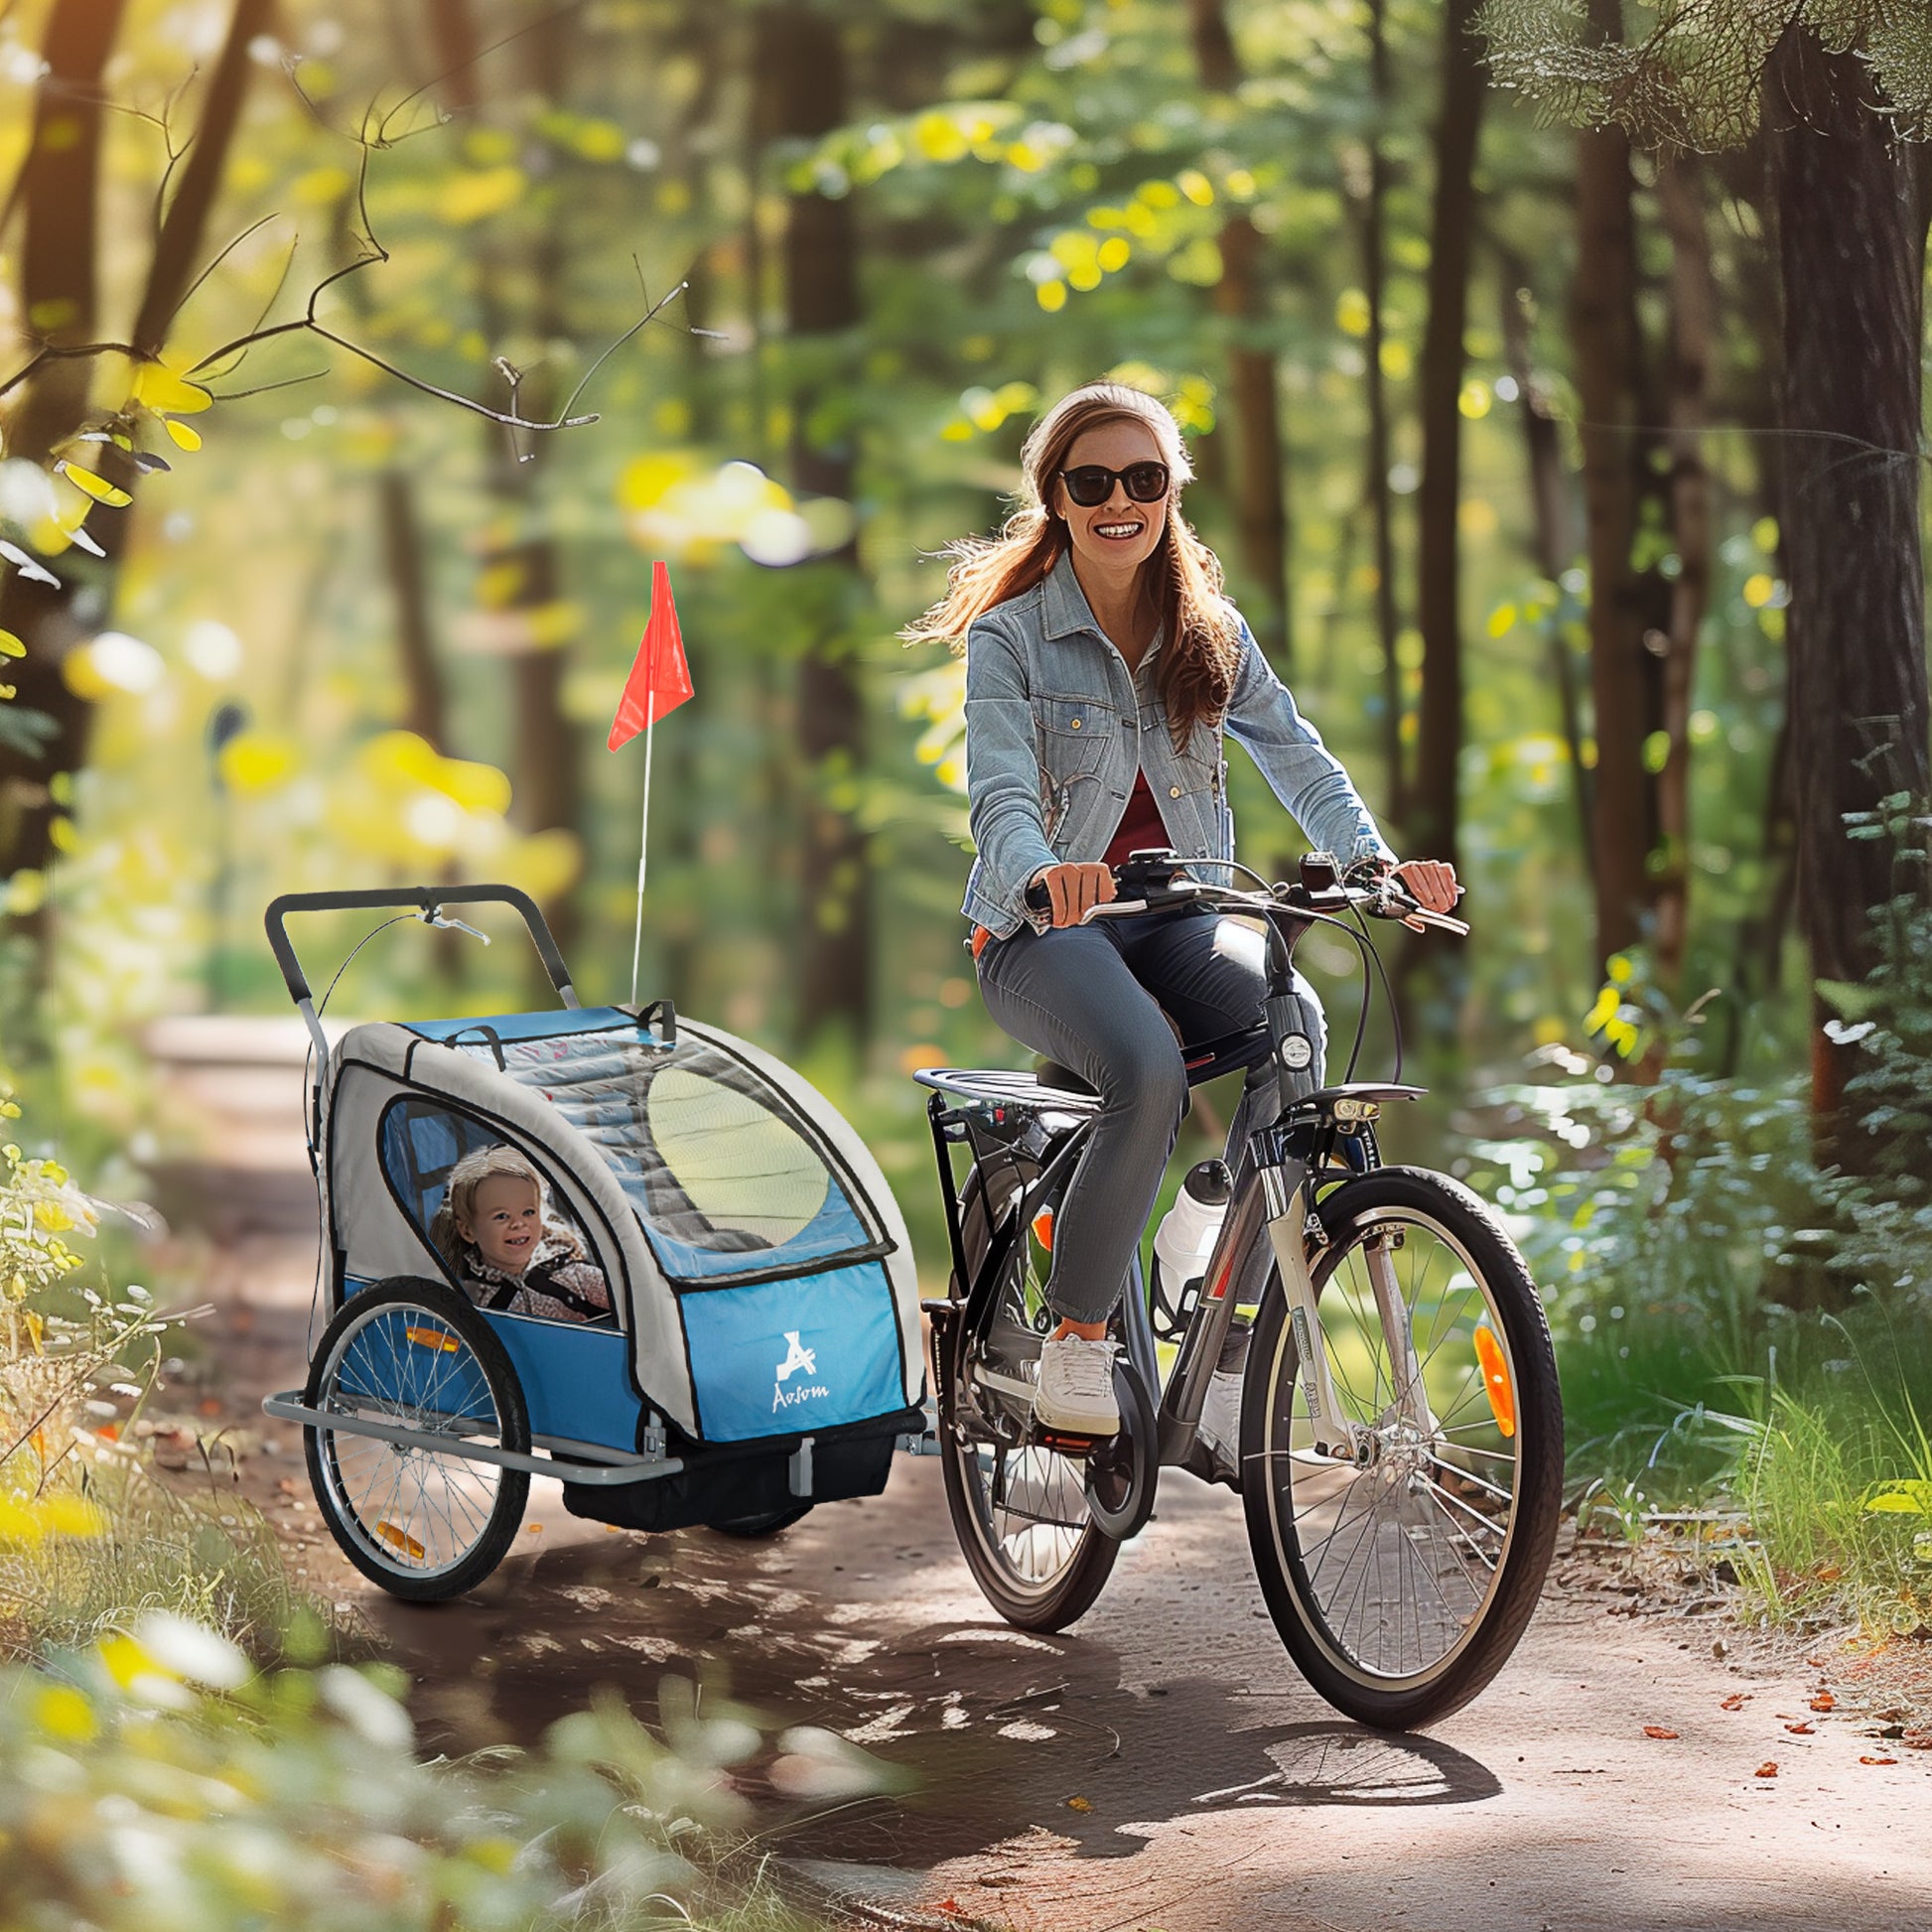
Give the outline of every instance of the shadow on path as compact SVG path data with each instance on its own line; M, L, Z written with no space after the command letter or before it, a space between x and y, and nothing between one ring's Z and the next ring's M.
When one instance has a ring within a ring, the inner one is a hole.
M789 1856L922 1869L1043 1826L1090 1858L1131 1857L1162 1824L1239 1808L1472 1804L1494 1797L1502 1787L1485 1765L1435 1738L1372 1733L1341 1721L1289 1717L1312 1701L1305 1689L1262 1695L1201 1675L1126 1690L1118 1653L1091 1638L1039 1637L990 1621L903 1624L883 1634L875 1604L841 1604L791 1581L811 1565L784 1540L757 1549L700 1531L673 1537L575 1544L511 1562L469 1597L431 1608L380 1600L370 1611L420 1685L415 1703L426 1745L455 1752L491 1742L529 1742L603 1684L617 1687L648 1722L661 1678L675 1672L753 1709L769 1725L814 1725L835 1730L912 1776L907 1792L791 1814L771 1835ZM918 1571L897 1575L905 1599L918 1600Z

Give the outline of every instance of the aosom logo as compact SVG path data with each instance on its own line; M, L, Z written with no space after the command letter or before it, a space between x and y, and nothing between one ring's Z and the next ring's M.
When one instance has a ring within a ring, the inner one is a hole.
M816 1375L816 1351L803 1346L799 1331L784 1331L788 1346L786 1355L775 1369L772 1413L816 1399L829 1398L830 1388L810 1381L790 1389L783 1386L792 1376L801 1372L808 1378Z

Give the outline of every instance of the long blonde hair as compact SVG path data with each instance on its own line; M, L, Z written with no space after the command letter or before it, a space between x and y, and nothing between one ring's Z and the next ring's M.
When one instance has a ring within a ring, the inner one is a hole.
M1158 658L1156 680L1176 749L1184 746L1198 721L1220 721L1232 696L1239 658L1239 622L1222 593L1221 565L1181 516L1177 494L1193 474L1176 421L1160 399L1123 383L1091 382L1067 394L1034 426L1023 447L1020 502L996 537L958 539L942 553L951 559L946 596L900 633L908 642L947 641L955 656L965 653L967 632L974 620L1041 583L1071 544L1065 521L1051 506L1053 484L1075 440L1087 429L1122 420L1143 423L1154 435L1172 477L1165 530L1144 568L1156 574L1156 603L1168 646Z
M476 1195L483 1181L495 1177L517 1177L528 1181L536 1190L542 1236L567 1240L574 1253L581 1253L581 1245L568 1227L552 1218L547 1189L541 1174L529 1158L513 1147L499 1143L463 1156L450 1170L445 1194L431 1221L430 1236L433 1245L459 1277L470 1263L465 1251L472 1246L462 1236L460 1224L474 1224Z

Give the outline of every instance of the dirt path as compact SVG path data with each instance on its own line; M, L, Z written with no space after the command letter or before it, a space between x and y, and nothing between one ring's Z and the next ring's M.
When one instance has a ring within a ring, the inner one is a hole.
M1932 1916L1932 1755L1884 1738L1842 1661L1749 1664L1713 1655L1726 1627L1716 1614L1638 1614L1598 1564L1565 1563L1517 1658L1481 1700L1426 1737L1381 1737L1339 1721L1294 1674L1261 1607L1235 1497L1175 1474L1098 1606L1070 1636L1036 1639L993 1619L954 1551L935 1461L902 1461L886 1497L824 1507L772 1543L744 1545L703 1531L648 1538L607 1531L565 1515L556 1486L539 1480L516 1552L486 1585L457 1604L409 1609L363 1586L320 1528L293 1433L258 1416L259 1394L301 1380L312 1255L296 1242L257 1241L214 1253L199 1278L221 1312L204 1328L214 1351L203 1429L236 1426L241 1491L269 1513L313 1584L364 1612L414 1678L425 1744L453 1750L532 1734L610 1684L650 1712L665 1673L691 1674L784 1724L825 1725L912 1774L907 1794L791 1813L772 1841L796 1868L850 1903L855 1922L970 1923L1036 1932L1220 1932L1220 1928L1597 1932L1639 1927L1922 1928ZM1829 1717L1809 1708L1828 1679L1839 1699Z

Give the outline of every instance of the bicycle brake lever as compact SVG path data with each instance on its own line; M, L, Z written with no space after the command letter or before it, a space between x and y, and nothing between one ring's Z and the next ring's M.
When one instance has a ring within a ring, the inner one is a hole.
M417 916L425 923L432 926L463 931L488 945L491 941L489 936L465 921L447 915L439 905L420 912Z

